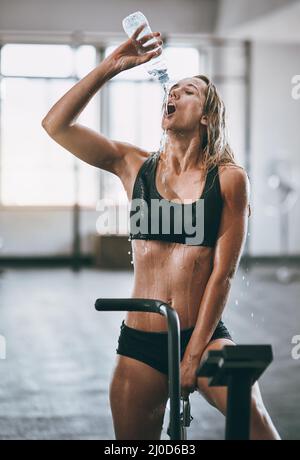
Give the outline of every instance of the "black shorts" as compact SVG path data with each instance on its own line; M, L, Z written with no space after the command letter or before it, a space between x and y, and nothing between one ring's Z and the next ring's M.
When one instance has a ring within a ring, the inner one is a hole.
M145 363L157 370L167 375L168 375L168 332L151 332L139 330L127 326L123 319L120 329L120 333L118 341L118 347L116 350L117 354L130 357ZM181 330L180 337L180 343L181 347L180 354L180 359L182 360L187 345L194 329L194 326L192 328ZM225 338L233 340L224 323L220 320L212 336L210 341L221 338Z

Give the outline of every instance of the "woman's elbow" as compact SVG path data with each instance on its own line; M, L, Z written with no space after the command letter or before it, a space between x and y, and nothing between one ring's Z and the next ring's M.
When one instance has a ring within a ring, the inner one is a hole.
M41 123L42 128L48 133L50 132L50 125L48 119L47 121L47 117L44 117Z

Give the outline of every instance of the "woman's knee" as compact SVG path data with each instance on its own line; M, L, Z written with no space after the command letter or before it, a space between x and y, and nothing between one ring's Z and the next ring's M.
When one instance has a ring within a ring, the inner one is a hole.
M257 381L253 384L251 392L251 408L252 416L255 417L263 418L265 417L267 413L260 391L259 386Z

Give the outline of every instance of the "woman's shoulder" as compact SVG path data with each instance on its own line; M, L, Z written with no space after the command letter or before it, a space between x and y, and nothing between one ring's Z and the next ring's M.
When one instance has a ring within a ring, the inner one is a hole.
M236 163L230 162L226 163L222 163L218 165L219 176L223 176L223 180L228 181L240 182L241 181L249 181L249 177L246 169L242 166Z
M249 197L250 193L250 183L248 175L246 170L243 166L233 163L229 163L225 164L219 165L219 176L221 192L224 199L235 200L239 197Z

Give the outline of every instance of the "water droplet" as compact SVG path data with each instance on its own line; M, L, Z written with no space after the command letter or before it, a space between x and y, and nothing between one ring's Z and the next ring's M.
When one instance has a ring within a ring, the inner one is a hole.
M252 320L254 317L254 313L252 311L251 316Z
M247 287L251 284L250 283L248 280L246 283Z
M245 276L243 274L242 279L245 280Z
M235 301L236 306L237 305L239 304L239 303L237 299Z
M129 256L131 253L131 251L128 251Z
M133 260L132 262L131 260L131 264L134 264Z

